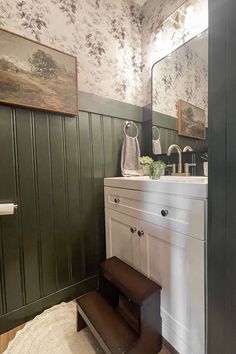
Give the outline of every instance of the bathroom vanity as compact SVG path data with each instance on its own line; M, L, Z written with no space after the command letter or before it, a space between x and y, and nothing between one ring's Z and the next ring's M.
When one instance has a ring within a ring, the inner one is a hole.
M106 257L116 256L132 266L162 286L161 301L162 335L180 354L205 354L205 294L206 268L205 255L206 251L207 199L207 178L201 177L163 177L159 181L148 179L150 177L106 178L104 182L105 188L106 243Z

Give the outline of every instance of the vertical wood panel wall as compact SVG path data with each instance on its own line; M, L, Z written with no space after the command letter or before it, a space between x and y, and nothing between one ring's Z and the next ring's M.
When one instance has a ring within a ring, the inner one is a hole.
M103 183L104 177L120 175L120 153L123 136L124 120L99 114L82 111L79 117L68 117L23 109L1 106L0 111L0 203L13 202L20 205L14 216L0 216L0 333L31 317L48 306L68 298L72 298L96 285L97 264L105 256L104 227ZM138 123L140 131L142 125Z
M207 149L207 141L205 140L198 139L194 139L178 135L178 132L175 130L163 128L159 128L161 138L160 139L161 141L162 153L167 153L168 149L170 145L175 144L179 145L182 149L186 146L190 145L193 149L194 151L198 151L202 149Z
M236 180L236 86L236 24L235 20L236 6L235 0L209 0L209 46L210 50L209 63L209 153L209 216L207 245L208 249L208 329L207 354L219 354L223 353L236 354L236 288L235 284L236 276L236 223L235 210L236 190L235 186Z
M179 145L182 149L186 146L190 145L194 151L198 151L207 150L208 141L206 128L206 139L196 139L184 136L178 135L178 119L171 116L166 115L156 112L152 112L152 105L148 105L143 108L143 132L145 147L144 153L152 155L152 139L158 139L158 132L152 134L152 128L155 127L159 128L162 153L166 154L169 146L173 144Z

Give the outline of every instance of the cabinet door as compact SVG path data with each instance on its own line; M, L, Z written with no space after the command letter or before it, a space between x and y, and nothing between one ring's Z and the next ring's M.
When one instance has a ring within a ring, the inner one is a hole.
M200 354L204 353L204 335L205 331L204 318L205 314L204 293L204 251L205 243L188 236L148 223L142 222L141 227L144 233L140 240L141 264L141 271L156 282L162 286L161 299L161 312L163 324L163 336L169 342L182 354L196 353Z
M140 268L140 239L137 234L137 232L139 229L139 221L135 218L126 215L109 209L105 209L106 219L106 254L107 258L112 256L116 256L121 259L125 262L139 270Z

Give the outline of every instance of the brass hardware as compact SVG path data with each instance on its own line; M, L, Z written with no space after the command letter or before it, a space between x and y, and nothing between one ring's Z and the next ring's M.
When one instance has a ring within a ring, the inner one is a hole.
M187 176L190 176L191 175L189 171L189 168L192 167L196 167L196 163L185 163L184 166L184 170Z
M178 145L174 144L170 145L167 152L167 156L170 156L172 154L173 150L176 150L178 153L178 158L179 156L178 163L178 173L182 174L182 160L181 149Z
M185 146L183 150L183 152L193 152L193 150L191 146Z
M176 164L169 164L171 165L167 165L166 168L171 168L172 170L172 174L176 173Z
M189 175L184 172L182 173L173 173L170 175L175 176L180 176L185 177Z

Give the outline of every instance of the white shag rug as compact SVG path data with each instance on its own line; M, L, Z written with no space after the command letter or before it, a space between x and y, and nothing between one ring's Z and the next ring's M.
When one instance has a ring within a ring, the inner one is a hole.
M70 302L68 303L62 303L51 308L45 311L26 324L22 330L18 331L15 337L9 344L5 354L73 354L102 354L104 353L88 328L86 328L79 332L76 331L76 302Z

